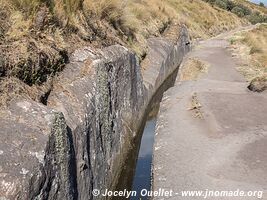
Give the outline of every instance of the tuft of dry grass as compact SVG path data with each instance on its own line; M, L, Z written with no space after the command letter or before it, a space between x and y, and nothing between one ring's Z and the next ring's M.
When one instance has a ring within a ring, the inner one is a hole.
M6 35L10 40L19 40L24 37L28 36L30 33L30 28L31 22L29 19L25 19L21 12L17 11L14 11L10 16L10 27L7 32Z
M111 19L116 19L120 17L121 15L121 13L115 11L123 11L123 9L126 5L126 1L116 0L100 0L96 1L92 0L84 0L82 5L85 11L93 14L100 18L105 18L107 17Z
M41 85L36 85L30 86L26 84L22 81L16 78L12 77L10 77L6 78L0 79L0 108L2 107L6 107L8 106L10 101L18 98L29 99L45 104L46 104L46 95L49 94L53 86L53 79L50 79L45 83Z
M29 14L33 14L36 10L40 4L42 2L39 0L10 0L11 4L11 6L15 6L14 7L19 9L28 14L29 16Z
M254 29L247 32L244 32L240 34L237 34L231 41L234 52L234 54L238 55L243 62L243 64L242 65L238 67L238 69L248 80L249 81L256 78L256 77L265 76L267 73L267 25L265 24L261 24Z
M0 107L4 107L8 106L8 102L9 102L13 99L19 98L20 97L28 99L29 97L29 91L31 91L33 93L37 92L29 89L31 88L30 87L18 79L14 78L5 78L0 81Z
M194 117L196 118L203 119L203 114L201 110L202 106L199 101L197 95L197 93L193 93L192 96L190 106L191 107L187 110L195 112L194 113Z
M263 68L267 68L267 24L262 24L257 28L253 30L246 33L245 34L243 39L241 42L246 45L250 47L250 54L254 55L254 60L260 61L259 62L259 64L262 65Z
M208 70L208 65L202 61L196 58L189 58L189 59L184 62L186 63L183 63L181 68L180 73L179 81L182 81L195 80L203 73L207 72Z

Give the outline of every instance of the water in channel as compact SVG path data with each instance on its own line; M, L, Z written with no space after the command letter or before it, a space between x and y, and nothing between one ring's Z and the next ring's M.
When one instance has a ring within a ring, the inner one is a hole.
M154 139L156 126L157 117L161 100L164 92L174 85L175 80L178 72L178 67L166 80L160 87L156 93L153 97L148 107L147 114L144 118L145 121L140 128L140 132L133 142L133 145L131 150L126 157L125 164L122 169L118 182L116 186L116 191L121 191L125 190L130 191L136 191L137 196L130 197L130 200L148 200L151 198L144 196L140 197L141 190L145 189L149 192L151 190L152 172L152 164ZM114 200L125 199L125 197L121 198L115 197L111 199Z
M137 191L137 196L135 197L131 197L131 200L140 200L140 198L143 200L148 200L148 197L140 197L141 190L145 189L149 191L151 188L151 167L152 161L153 147L155 131L156 123L156 117L153 118L148 120L146 123L143 134L142 138L136 166L134 178L133 182L132 191Z

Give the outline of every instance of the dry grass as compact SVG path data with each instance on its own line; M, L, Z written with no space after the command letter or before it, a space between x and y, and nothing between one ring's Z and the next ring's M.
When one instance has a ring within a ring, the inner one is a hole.
M51 90L53 86L53 81L54 80L50 79L45 83L41 85L36 85L30 86L26 84L22 81L18 79L13 77L8 77L10 78L5 78L0 80L0 108L2 107L6 107L8 106L10 101L18 98L29 99L45 104L46 102L46 96Z
M187 110L195 112L194 113L194 117L197 118L201 119L205 118L203 116L203 114L201 110L202 106L199 101L197 95L197 93L193 93L191 100L190 106L191 107Z
M247 23L243 18L243 20L231 13L220 9L211 7L210 5L200 0L187 1L181 0L150 0L136 1L130 0L125 9L124 15L122 17L124 26L129 27L133 30L137 40L133 42L133 49L140 54L145 51L145 45L146 47L145 39L151 35L160 35L160 30L164 30L164 27L172 22L180 23L184 23L188 28L192 39L202 38L202 39L217 35L219 33L239 26Z
M267 25L265 24L261 24L263 25L260 25L256 28L250 31L239 34L236 35L231 41L234 50L234 54L238 56L243 62L243 64L238 68L241 73L250 81L255 78L258 77L262 76L266 76L267 72Z
M9 65L18 65L18 63L25 62L31 53L25 44L30 43L32 39L35 44L39 44L51 52L51 45L42 44L46 40L53 41L53 46L57 46L57 49L62 50L77 47L81 42L79 38L90 42L92 46L101 47L119 43L131 47L141 58L146 52L146 39L151 36L160 36L171 22L180 23L184 23L188 26L192 38L206 38L226 30L239 26L246 23L234 15L223 10L213 8L208 4L200 0L187 1L179 0L130 0L126 1L116 0L86 0L82 1L78 0L52 0L44 6L41 0L0 0L3 6L0 10L7 12L5 19L2 23L0 22L1 27L5 26L4 43L13 46L13 42L19 51L15 54L26 58L21 60L16 58L12 58L4 55L3 57L7 57ZM40 41L40 36L46 38ZM74 39L76 37L75 42L71 43ZM4 51L9 51L6 47ZM59 33L55 36L54 32ZM40 35L40 29L43 34Z
M245 44L250 47L250 54L253 55L254 60L257 61L260 66L264 68L267 68L267 24L263 25L261 25L257 28L245 34L243 40L241 41L244 45Z
M91 20L94 24L105 19L115 27L119 33L125 36L126 42L131 45L136 44L136 40L141 45L149 35L159 35L170 22L173 21L184 23L189 27L192 38L206 38L215 35L220 32L230 29L245 23L233 14L220 9L211 7L210 5L200 0L192 0L188 1L180 0L130 0L126 1L116 0L100 0L96 1L90 0L80 1L82 0L70 0L66 1L60 0L52 0L48 6L54 17L64 27L69 26L81 32L86 32L88 28L86 24L87 22L91 28L101 29L101 26L92 27ZM21 12L16 14L21 19L15 20L22 22L24 32L28 32L30 28L29 19L32 23L35 20L39 7L43 5L40 0L0 0L6 5L12 8L12 12ZM11 31L17 33L16 28L19 25L14 24ZM133 37L127 37L130 33ZM23 20L21 16L25 17Z
M141 59L145 56L147 49L146 38L153 36L161 36L171 25L183 23L187 25L192 39L201 38L206 38L247 23L247 21L239 18L233 14L217 8L214 8L201 0L191 0L187 1L181 0L96 0L51 0L47 1L39 0L0 0L0 77L15 77L29 85L39 85L44 83L47 79L63 69L68 60L68 55L77 48L87 45L100 48L114 44L120 44L132 49L136 52Z
M203 73L204 73L208 71L208 65L200 60L195 58L189 58L189 59L185 61L185 62L182 66L180 72L180 76L179 80L182 81L195 80Z
M52 16L64 27L70 27L84 35L88 32L88 28L97 29L102 33L100 22L106 20L113 25L119 34L124 37L126 43L135 48L141 44L140 50L136 49L139 52L144 50L144 46L145 38L151 35L159 35L171 21L184 23L189 27L192 38L205 38L240 25L246 23L234 15L223 10L211 7L210 5L200 0L192 0L188 1L180 0L130 0L126 1L116 0L97 0L99 1L87 0L83 1L79 0L70 0L66 1L60 0L51 0L48 6ZM14 12L21 12L15 14L16 21L21 23L15 23L11 25L10 34L19 38L18 29L23 30L25 35L31 28L32 23L34 22L40 6L42 6L41 0L0 0Z
M240 4L242 4L254 11L260 12L262 14L267 14L267 9L258 5L258 4L253 3L247 0L233 0L236 2Z
M205 2L201 1L190 1L190 3L187 1L176 1L172 0L173 4L178 14L178 19L183 22L189 27L192 38L205 38L216 35L221 32L228 30L246 23L244 20L242 20L233 14L221 9L217 8L211 6Z
M5 106L7 106L9 101L10 101L13 99L21 97L28 99L30 99L30 97L29 93L31 92L34 97L37 91L35 90L31 90L30 87L18 79L14 78L6 78L0 81L0 107Z
M15 6L14 7L19 9L22 10L28 14L33 14L36 10L37 8L40 4L41 3L40 0L10 0L11 6Z
M102 18L109 17L114 19L118 18L121 14L122 13L117 13L114 11L122 11L126 4L126 1L116 0L100 0L96 1L92 0L85 0L84 2L83 0L83 5L82 5L86 12L93 13L100 18Z

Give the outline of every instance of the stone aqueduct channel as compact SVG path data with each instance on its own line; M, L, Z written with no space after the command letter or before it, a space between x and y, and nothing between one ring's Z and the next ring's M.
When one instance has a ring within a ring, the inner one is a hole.
M0 111L0 200L6 200L21 199L25 200L36 199L51 199L78 200L101 199L92 195L92 190L96 188L102 190L115 188L128 153L133 145L134 138L138 137L151 100L168 77L176 72L185 54L190 50L188 34L185 27L182 27L174 33L178 36L174 39L162 38L152 38L148 40L149 46L148 54L144 61L145 66L140 66L135 54L124 47L117 45L100 50L93 50L88 47L75 51L63 72L59 75L47 100L47 106L28 99L18 98L11 101L8 108Z
M57 79L45 105L23 98L13 99L8 108L0 111L0 200L27 199L60 199L73 200L102 199L92 195L94 187L102 191L116 188L125 162L134 145L135 138L140 137L146 116L153 100L159 94L163 93L162 86L175 74L183 59L190 49L188 32L185 27L180 27L176 38L152 38L148 40L149 48L148 54L140 67L135 54L124 47L117 45L100 50L95 50L85 47L74 52L69 63ZM201 75L197 81L181 81L178 76L174 86L164 94L157 120L153 160L153 171L152 190L162 189L175 191L172 197L154 197L154 199L185 199L181 195L181 191L192 190L204 191L209 190L219 191L226 190L260 191L267 192L267 93L258 94L248 91L246 81L236 69L238 62L227 49L229 33L200 43L185 59L196 58L208 64L208 72ZM257 199L256 195L252 197L243 197L238 199ZM203 197L190 197L186 199L203 199ZM261 199L267 199L266 195Z

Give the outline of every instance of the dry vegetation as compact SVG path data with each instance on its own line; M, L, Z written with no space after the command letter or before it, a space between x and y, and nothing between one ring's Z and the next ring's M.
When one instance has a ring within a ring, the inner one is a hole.
M258 26L254 29L250 31L237 34L231 39L231 42L233 47L233 51L236 56L240 57L243 62L239 68L239 69L249 81L257 77L263 76L267 76L267 24L263 24Z
M180 73L179 81L195 80L203 73L207 72L208 70L208 65L200 60L195 58L191 58L187 60L186 60L181 68Z
M190 107L188 110L191 111L193 111L195 119L196 118L202 119L204 118L203 113L201 110L202 106L199 101L198 98L197 93L193 93L191 98Z
M257 26L257 28L247 32L240 33L234 36L231 40L233 53L240 58L242 62L238 68L238 69L247 79L251 84L247 87L251 90L257 92L261 92L267 89L267 24L262 24Z
M265 7L261 5L261 6L250 2L246 0L202 0L209 3L214 6L221 8L230 12L233 13L241 18L243 18L247 19L250 23L255 24L259 23L263 23L267 22L267 18L266 11L267 11Z
M267 10L266 8L259 5L253 3L247 0L235 0L233 1L241 4L242 4L247 7L254 11L257 11L261 13L262 14L267 14Z
M0 82L2 77L12 77L17 78L26 84L25 87L44 84L49 77L53 76L64 68L65 64L69 62L68 57L73 50L85 45L90 45L91 47L102 48L114 44L119 44L124 45L134 50L140 58L144 57L146 53L146 38L153 36L159 36L174 24L184 23L189 29L192 38L207 38L215 35L219 33L248 23L245 19L240 19L235 15L219 8L213 7L207 3L199 0L97 0L0 0ZM2 82L7 79L2 78Z

